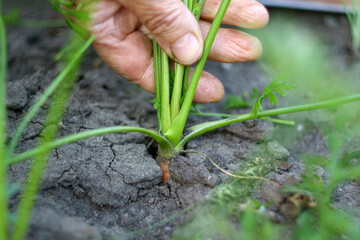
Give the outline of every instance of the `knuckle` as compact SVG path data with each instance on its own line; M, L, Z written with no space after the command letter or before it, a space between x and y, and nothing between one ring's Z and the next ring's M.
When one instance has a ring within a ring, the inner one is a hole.
M262 52L261 44L260 44L256 38L250 37L252 38L244 38L241 40L230 40L228 45L229 49L229 55L228 60L231 62L237 62L250 61L255 60L261 56Z
M181 20L183 16L183 13L180 8L170 7L165 10L163 10L153 14L144 20L144 24L153 35L171 35L179 29L179 20Z
M267 9L262 5L256 2L256 4L251 6L251 8L245 9L246 10L241 13L243 19L247 21L250 25L251 23L252 28L261 28L265 27L268 24L269 20L269 15Z

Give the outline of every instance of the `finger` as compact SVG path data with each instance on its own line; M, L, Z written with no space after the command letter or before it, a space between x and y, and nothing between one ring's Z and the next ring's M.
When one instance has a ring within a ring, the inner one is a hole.
M174 60L185 65L190 65L199 59L202 54L203 42L199 26L195 18L182 2L178 0L117 0L130 9L139 19L151 33L157 41L162 49Z
M251 61L256 59L260 57L262 53L262 46L260 41L255 37L243 32L237 30L220 28L217 34L211 49L209 53L208 59L225 63L238 62ZM200 24L203 36L206 37L211 25L208 23L200 20Z
M154 77L153 62L151 50L152 44L150 40L146 36L139 32L135 32L129 35L126 40L118 44L115 43L111 46L107 44L106 45L96 42L93 45L100 57L116 72L131 82L138 85L147 91L154 92Z
M93 46L99 55L113 70L129 80L131 82L141 86L143 88L148 91L152 91L154 88L152 58L152 42L145 35L138 31L136 29L139 22L136 17L127 9L118 3L114 4L114 1L102 1L99 7L98 17L94 17L94 23L91 27L91 32L96 35ZM112 14L108 14L107 10L112 12Z
M216 77L205 71L203 71L200 78L194 97L194 102L199 103L213 103L218 102L223 98L224 94L224 88L222 84ZM190 76L189 80L190 80L193 72L193 68L190 71Z
M139 46L142 44L147 45L145 41L151 41L145 37L143 34L142 37L136 36L128 37L133 40L124 42L122 47L109 48L108 45L104 45L94 44L95 49L104 60L112 69L126 78L131 82L138 85L147 91L155 94L154 73L153 60L151 56L150 44L144 49L127 54L122 54L122 48L134 47L134 45ZM224 95L224 87L218 79L212 75L204 71L202 74L197 87L194 98L194 102L201 103L211 103L220 101ZM189 79L191 79L193 68L190 73ZM143 51L147 49L150 51Z
M216 77L205 71L203 71L200 78L194 97L193 101L197 103L212 103L219 102L224 96L225 91L223 86L221 82ZM142 87L149 92L155 93L154 76L153 66L152 63L149 67L149 71L144 74L143 79L136 84L142 86L146 86L147 88ZM190 69L189 82L193 73L194 69Z
M269 18L268 12L264 6L258 2L254 0L232 0L224 17L223 22L225 24L246 28L261 28L267 25ZM204 5L201 16L202 19L207 20L213 20L220 4L222 0L205 0Z

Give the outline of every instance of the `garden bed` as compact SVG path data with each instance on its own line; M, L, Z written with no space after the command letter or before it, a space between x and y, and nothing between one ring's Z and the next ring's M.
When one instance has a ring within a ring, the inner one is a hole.
M36 203L27 239L92 239L97 238L114 239L167 239L188 220L201 205L209 192L228 178L201 155L188 153L177 156L169 167L173 177L164 185L161 180L162 173L156 162L156 147L149 137L136 133L125 133L100 136L67 145L56 149L52 152ZM305 118L306 125L299 124L291 128L294 133L293 144L282 143L277 136L278 125L262 121L248 121L210 132L189 142L185 148L205 153L224 169L235 172L250 159L259 158L264 164L268 158L276 161L276 168L271 166L269 178L280 184L291 184L300 181L304 166L299 156L304 152L327 154L328 146L316 122ZM92 49L86 57L67 111L60 125L59 137L86 130L116 125L125 126L138 126L157 129L156 112L149 100L153 96L130 84L112 71L101 60ZM7 29L9 73L8 80L8 129L10 136L25 113L58 73L59 67L53 59L63 44L69 31L64 27L34 28L9 25ZM355 72L359 62L351 53L351 37L346 17L342 15L307 12L288 12L316 31L330 46L340 69L348 68ZM227 64L208 62L205 69L222 80L227 94L241 95L244 91L250 92L254 88L261 89L268 84L268 80L261 72L256 62ZM46 1L22 1L5 2L5 11L15 7L20 9L21 17L27 19L55 19L59 17ZM355 209L360 222L360 182L347 182L336 191L334 206ZM34 118L22 137L17 152L24 152L37 144L44 121L43 117L48 106L45 104L39 114ZM24 183L30 161L11 166L8 174L12 182ZM267 184L250 195L264 203L280 197ZM206 106L205 110L224 112L225 99L219 103ZM18 203L18 194L12 197L11 206L13 211ZM161 224L153 225L169 217L174 218ZM199 117L191 117L190 123L198 122ZM280 14L278 10L272 10L270 16ZM243 113L242 108L228 112ZM319 178L327 174L319 169ZM275 203L274 212L279 207ZM243 181L244 187L248 181Z

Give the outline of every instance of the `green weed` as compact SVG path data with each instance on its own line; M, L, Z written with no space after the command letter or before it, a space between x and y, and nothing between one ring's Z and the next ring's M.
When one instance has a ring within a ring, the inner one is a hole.
M353 209L349 209L336 205L335 193L340 186L348 184L358 184L360 180L359 146L350 148L351 143L357 139L360 133L360 126L358 120L360 116L360 111L357 105L352 104L344 106L340 109L332 109L325 111L318 111L311 115L306 112L301 114L293 114L292 118L299 124L304 124L308 121L314 121L313 125L324 134L328 148L327 154L303 153L300 158L305 166L302 174L300 183L283 188L283 194L290 193L301 193L311 197L314 203L311 209L301 209L290 219L279 217L278 212L271 212L271 206L275 203L260 203L254 199L254 193L258 192L260 184L253 181L231 180L217 187L206 197L207 201L181 228L175 232L173 239L241 239L253 240L258 239L268 240L273 239L296 240L357 239L360 235L359 222L355 218ZM261 64L263 68L270 76L277 75L282 72L287 72L290 83L295 84L294 90L290 91L285 100L299 102L310 99L327 99L329 95L338 96L348 92L359 91L358 86L354 86L337 67L337 72L327 71L333 66L324 46L307 30L297 23L289 20L289 16L273 20L269 27L258 34L263 43L265 52ZM253 174L257 176L266 176L273 168L271 159L261 162L256 161L256 149L253 154L241 167L239 174ZM292 127L280 126L273 137L286 144L289 148L293 148L293 143L302 138L303 132L297 133ZM319 176L319 168L326 172L325 176ZM289 143L288 135L295 135ZM285 57L291 52L291 60ZM318 121L326 116L326 122ZM287 36L286 41L282 42L283 36ZM305 88L306 94L302 92Z
M259 96L258 89L254 88L253 88L251 94L247 92L244 92L241 97L237 97L236 95L231 95L227 97L225 107L228 108L233 108L250 107L254 106L254 104L256 100Z
M347 4L342 0L345 10L345 12L349 22L352 36L352 42L353 50L356 52L360 50L360 1L358 0L352 0L351 3L351 10L349 9Z
M50 149L43 151L36 155L30 169L27 182L23 188L22 196L17 211L15 215L8 213L8 200L15 187L8 188L7 173L8 163L12 158L20 137L28 124L44 103L51 97L52 99L46 120L44 125L46 126L41 133L43 140L40 141L36 149L40 149L55 138L58 128L58 122L60 122L68 100L80 66L83 55L95 37L91 37L86 41L75 35L71 37L69 44L65 45L67 50L58 60L61 60L64 68L58 76L41 97L31 108L18 127L16 132L8 145L6 143L6 78L6 45L5 30L2 15L0 15L0 29L1 59L0 64L1 68L0 83L0 161L0 174L1 178L0 183L0 217L2 220L0 226L0 239L23 239L26 233L35 198L40 185L43 173L46 166ZM8 226L11 221L13 226Z
M256 118L257 116L258 111L263 111L262 104L262 102L266 96L269 98L270 103L272 106L277 105L277 99L275 93L274 95L274 91L283 96L285 95L285 90L289 90L294 86L288 82L284 80L283 81L283 76L279 76L274 80L266 87L264 89L262 93L258 98L255 104L254 105L252 112L253 118Z

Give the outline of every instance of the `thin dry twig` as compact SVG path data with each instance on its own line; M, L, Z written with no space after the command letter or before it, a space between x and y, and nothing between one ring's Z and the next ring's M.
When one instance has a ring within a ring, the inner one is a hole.
M207 155L201 152L196 151L192 150L183 150L179 152L186 153L192 153L199 154L205 157L206 158L218 169L229 176L240 179L251 180L261 180L272 184L280 188L282 187L281 185L273 181L266 178L261 177L257 176L250 176L236 175L225 170L218 165Z

